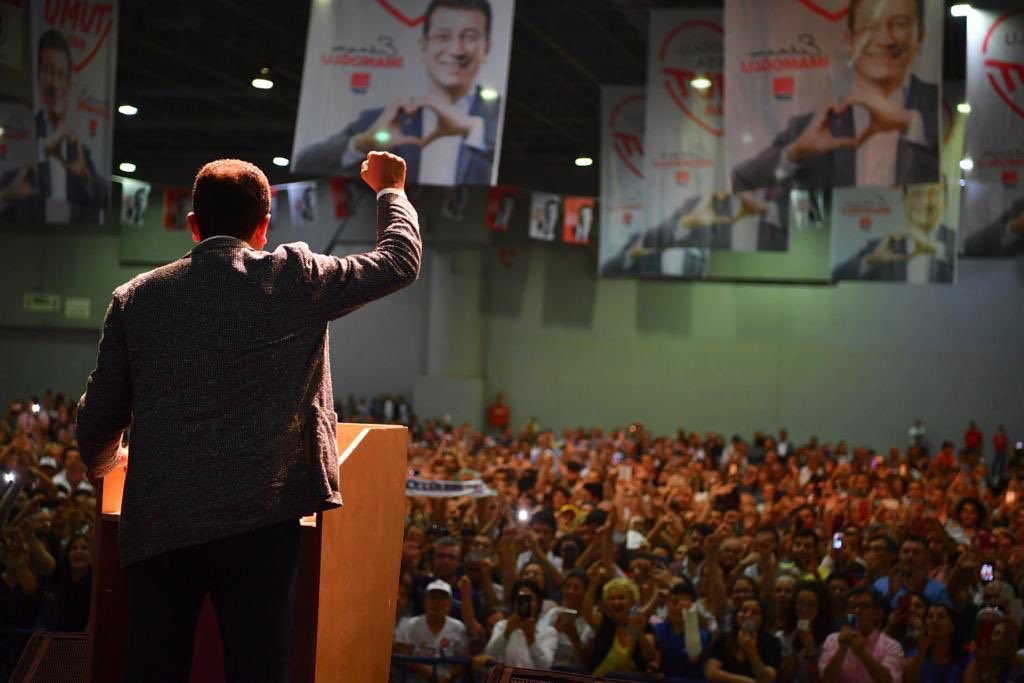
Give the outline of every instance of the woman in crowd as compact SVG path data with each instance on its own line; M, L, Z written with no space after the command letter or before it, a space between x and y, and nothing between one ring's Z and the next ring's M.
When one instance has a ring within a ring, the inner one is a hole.
M558 641L558 633L550 625L539 621L543 595L542 590L533 580L521 579L512 584L512 591L514 606L509 617L496 623L486 649L486 654L497 661L511 666L538 669L548 669L552 665Z
M949 606L937 603L928 607L923 626L924 630L914 646L914 651L906 651L909 657L905 670L905 680L909 683L950 683L962 681L971 659L965 648L964 628L958 625L957 617Z
M954 518L947 521L945 530L956 543L966 546L972 542L985 518L985 508L977 497L964 497L956 505Z
M588 576L582 572L575 570L567 573L562 586L562 604L541 616L540 621L542 625L553 627L559 634L553 662L553 667L580 671L585 668L585 648L593 637L593 632L583 613L583 602L590 582Z
M794 609L789 622L779 637L785 654L780 673L780 681L796 681L800 683L817 683L820 679L817 664L822 645L832 629L828 598L824 584L816 581L800 581L795 588Z
M782 651L780 641L766 630L761 602L752 597L742 601L736 612L737 625L731 631L720 633L711 645L704 671L707 680L728 683L771 683L775 681L782 662Z
M648 672L654 669L657 657L652 638L644 632L644 624L639 612L639 590L634 582L624 577L613 578L605 583L601 589L601 603L599 607L595 606L596 587L607 573L603 566L595 563L590 574L590 583L584 599L583 612L595 634L588 652L589 670L594 675L601 676L617 673L635 673Z
M533 562L528 562L520 571L518 579L523 580L531 581L538 587L541 597L539 612L542 616L557 607L557 603L553 600L547 597L548 586L544 569L539 563ZM514 612L514 605L512 601L515 594L512 590L506 598L506 607Z
M92 580L92 564L90 538L87 533L79 532L72 537L59 564L54 577L54 595L55 613L52 629L56 631L75 632L85 631L89 621Z
M926 618L930 602L920 593L912 592L901 597L896 606L890 613L885 630L886 635L898 641L903 648L905 653L910 653L916 650L918 646L918 640L924 635Z

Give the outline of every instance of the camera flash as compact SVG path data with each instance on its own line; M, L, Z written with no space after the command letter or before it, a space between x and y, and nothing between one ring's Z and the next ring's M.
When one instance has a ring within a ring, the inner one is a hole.
M35 413L39 413L41 409L41 407L39 403L33 403L32 408L32 412Z
M517 517L520 522L526 522L529 518L529 513L525 508L521 508L518 512Z
M15 476L16 476L14 472L4 473L4 481L7 483L11 483L15 481Z

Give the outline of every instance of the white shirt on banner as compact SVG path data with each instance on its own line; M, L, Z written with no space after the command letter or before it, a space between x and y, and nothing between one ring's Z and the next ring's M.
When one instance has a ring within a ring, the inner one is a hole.
M48 166L50 182L50 199L67 201L67 187L66 168L57 158L46 154L44 143L46 138L53 132L51 123L43 116L44 129L38 141L38 161ZM65 160L68 156L68 151L69 142L66 138L61 141L58 152Z
M930 255L922 255L911 258L907 264L907 282L911 284L926 284L930 283L931 266L934 260L944 262L948 261L945 244L933 241L927 234L914 230L912 234L911 240L917 240L931 245L935 252Z

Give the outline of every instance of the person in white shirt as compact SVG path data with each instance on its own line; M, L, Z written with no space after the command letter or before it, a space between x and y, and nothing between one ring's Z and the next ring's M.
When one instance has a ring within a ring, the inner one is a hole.
M509 618L498 622L494 627L491 638L486 647L486 654L498 661L511 666L538 669L549 669L552 665L560 636L550 622L539 621L539 614L543 598L540 588L534 582L527 580L519 580L512 585L513 610Z
M437 580L427 585L425 601L425 614L402 620L397 626L394 637L394 652L398 654L447 659L469 657L469 639L465 626L459 621L448 616L452 600L452 588L447 582ZM443 665L433 666L422 663L404 664L415 676L404 679L413 683L425 683L437 680L445 682L455 680L462 667L455 665ZM435 670L437 678L433 678Z

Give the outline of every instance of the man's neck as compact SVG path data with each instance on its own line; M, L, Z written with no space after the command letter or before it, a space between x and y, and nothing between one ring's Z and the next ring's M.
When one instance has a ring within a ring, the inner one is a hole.
M880 80L869 80L858 77L855 81L855 85L866 90L874 90L880 92L884 97L888 97L903 86L907 79L896 80L892 79Z
M447 99L454 104L464 97L469 91L469 87L444 87L431 82L429 88L429 92Z

